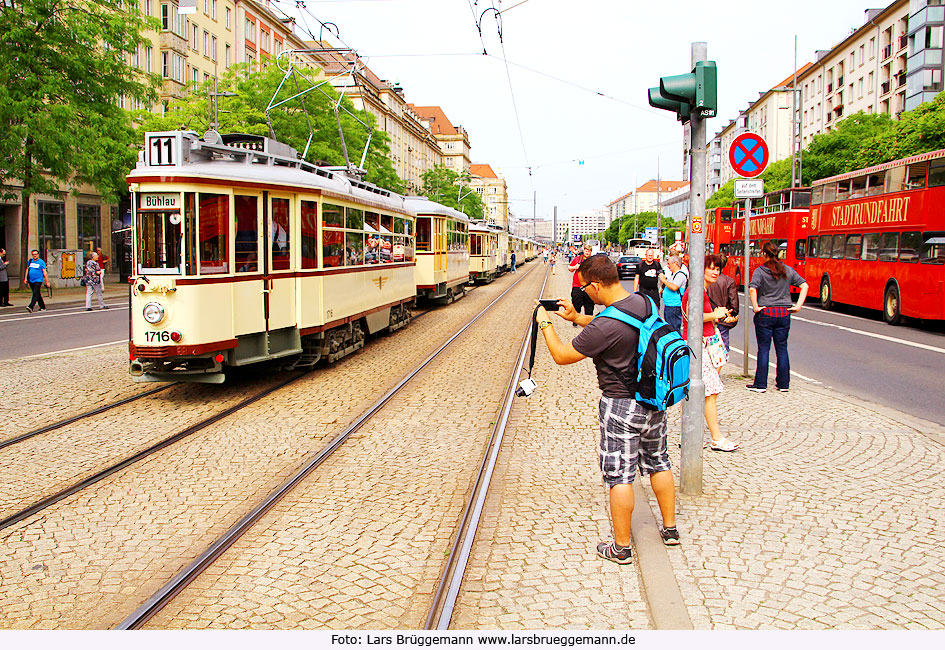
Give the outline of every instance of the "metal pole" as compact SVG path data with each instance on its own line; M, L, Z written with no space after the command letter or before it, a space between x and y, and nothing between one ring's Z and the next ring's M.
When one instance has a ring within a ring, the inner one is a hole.
M789 208L793 209L793 188L797 187L797 152L798 148L797 131L797 116L798 112L797 99L797 37L795 34L794 55L794 73L792 87L792 108L791 125L792 155L791 186L792 191L789 196Z
M705 385L702 375L702 339L705 237L704 232L690 232L689 267L690 274L687 311L689 324L687 335L687 343L693 352L690 368L690 389L688 401L684 403L682 420L680 485L682 493L695 495L702 494L703 465L702 446L704 435L704 407ZM704 215L706 196L706 128L705 119L693 113L691 120L690 174L692 181L690 187L691 215ZM707 44L703 42L692 43L692 68L699 61L707 60Z
M743 316L742 320L744 333L743 375L748 376L749 368L749 348L750 340L748 316L752 313L749 292L749 265L750 243L750 220L752 199L747 197L745 205L744 230L743 272L742 276L744 297L744 308L742 312Z
M553 215L553 230L551 238L553 243L557 244L557 206L554 206Z
M536 217L537 195L537 191L533 189L533 231L532 238L535 239L536 235Z

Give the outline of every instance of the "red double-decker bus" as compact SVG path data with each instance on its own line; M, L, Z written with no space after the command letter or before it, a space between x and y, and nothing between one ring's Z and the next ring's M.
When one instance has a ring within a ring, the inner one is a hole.
M835 302L882 310L884 321L894 325L899 323L902 316L939 320L945 319L945 210L945 150L939 150L851 172L814 182L813 190L806 276L812 288L818 288L822 306L829 309Z
M780 250L779 257L804 277L807 254L807 243L810 209L811 188L796 188L775 191L753 200L749 234L749 280L755 269L765 261L761 250L765 242L774 241ZM739 200L736 204L736 211L733 223L728 262L724 271L735 279L737 285L742 286L742 275L744 267L744 250L745 244L744 221L745 200Z
M706 210L705 223L705 238L706 252L715 254L720 253L729 254L729 248L732 236L732 230L734 207L718 207Z

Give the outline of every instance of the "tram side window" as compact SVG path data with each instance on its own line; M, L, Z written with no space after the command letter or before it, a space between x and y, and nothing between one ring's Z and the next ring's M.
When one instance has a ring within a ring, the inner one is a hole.
M845 239L844 235L834 235L832 238L832 244L831 248L832 252L831 257L833 259L843 259L845 247Z
M417 221L417 234L416 243L418 251L429 252L431 249L431 241L432 237L431 228L431 223L432 219L429 217L420 217Z
M910 190L917 189L921 189L925 187L927 174L927 165L926 161L921 163L917 163L909 166L907 172L905 189Z
M926 232L923 236L924 241L920 249L920 262L924 264L930 264L941 265L945 264L945 232Z
M899 232L887 232L880 234L879 250L878 255L878 261L887 262L893 262L897 261L899 252Z
M378 232L380 225L380 216L377 212L366 211L364 221L364 230L371 232Z
M806 259L806 249L807 241L804 239L800 239L796 241L795 250L795 256L796 260L800 261Z
M380 232L384 234L393 234L393 216L389 215L381 214L381 225Z
M345 209L346 215L345 228L353 230L363 230L364 226L364 211L360 209L352 208L349 207Z
M918 250L922 242L921 232L913 231L901 233L899 258L901 262L912 263L918 262Z
M884 170L876 173L869 175L867 179L867 188L866 192L867 196L873 196L883 194L885 190L885 178L886 174Z
M844 259L850 260L860 260L862 243L862 236L857 234L846 236Z
M928 180L928 186L931 187L945 186L945 159L938 159L930 162L930 166Z
M863 235L862 242L861 259L868 261L876 261L879 255L880 237L880 233L868 233Z
M345 237L346 244L345 253L345 266L355 266L364 264L364 235L360 232L346 232Z
M229 231L229 195L220 194L200 193L198 198L199 208L199 234L200 274L220 274L229 272L228 255Z
M237 273L252 272L258 272L258 226L257 197L236 195L234 199L235 218L237 231L235 245L235 265Z
M341 230L327 228L323 230L323 244L322 248L323 258L323 266L327 268L343 266L344 262L344 232Z
M181 258L181 236L180 213L176 211L139 211L137 216L138 228L137 238L138 250L138 271L158 269L179 269Z
M475 235L470 235L470 254L477 256L482 255L481 236L473 234Z
M318 237L317 214L317 203L313 201L303 201L301 203L301 235L300 239L301 253L301 265L303 269L313 269L318 267Z
M344 228L344 207L337 205L326 203L323 206L322 222L324 226Z
M197 249L196 242L197 238L196 201L196 193L187 191L184 195L184 222L183 226L184 234L184 248L183 255L185 267L184 273L187 275L195 275L196 271L197 257L196 253Z
M391 235L379 235L379 259L381 263L391 263L393 254L393 240ZM382 222L382 228L383 226L383 220Z
M809 237L808 251L811 257L815 258L819 257L819 237Z
M277 271L290 270L291 265L290 246L291 241L290 218L290 199L273 198L271 206L270 227L272 258L272 270Z

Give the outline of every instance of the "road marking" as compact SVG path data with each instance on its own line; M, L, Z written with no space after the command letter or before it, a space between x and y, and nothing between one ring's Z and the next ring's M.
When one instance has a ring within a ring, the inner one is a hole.
M816 321L793 315L791 319L804 322L837 329L869 337L900 344L921 349L945 354L945 349L928 345L888 336L851 328L835 324Z
M11 359L8 361L21 360L25 360L50 356L55 355L84 350L110 346L126 343L129 342L125 339L116 341L74 348L63 350L49 352Z
M805 376L791 369L790 374L808 382L822 385L821 381ZM744 351L733 346L729 349L743 355ZM776 366L775 362L769 361L769 367L775 370ZM749 358L757 361L757 356L749 353Z
M26 315L18 317L0 319L0 323L15 322L25 320L31 320L55 317L77 315L85 313L85 308L80 308L79 311L74 311L58 310L54 312L36 315L35 312L31 315ZM107 310L96 309L92 312L128 310L128 306L111 307Z

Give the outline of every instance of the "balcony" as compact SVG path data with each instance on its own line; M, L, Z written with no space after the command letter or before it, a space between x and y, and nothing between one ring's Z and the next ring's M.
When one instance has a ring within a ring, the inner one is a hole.
M906 75L905 70L895 75L897 82L897 88L903 87L906 83Z
M899 37L899 49L901 50L906 48L908 44L908 38L907 34Z
M162 31L160 34L160 39L159 43L161 49L172 50L177 52L186 57L188 48L188 44L185 38L170 31Z
M891 88L891 80L890 80L883 82L881 85L881 94L884 95L890 92Z
M882 59L884 60L890 58L892 55L892 44L891 44L884 46L882 53Z

